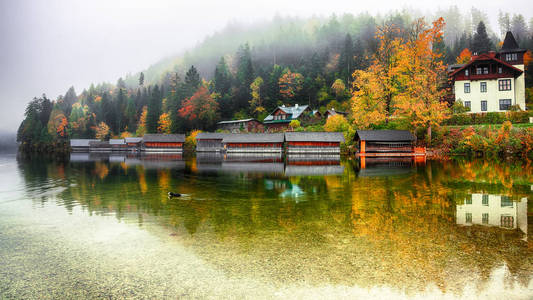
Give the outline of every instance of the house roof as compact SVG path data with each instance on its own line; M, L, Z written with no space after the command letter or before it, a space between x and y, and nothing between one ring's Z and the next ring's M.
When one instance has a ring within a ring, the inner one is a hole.
M103 141L97 140L95 141L90 141L89 143L90 147L96 147L105 148L110 146L109 141Z
M330 109L332 110L327 110L326 113L327 114L333 115L340 114L344 116L348 114L347 112L337 111L334 109Z
M229 124L243 122L255 121L253 120L257 121L257 120L253 118L249 118L249 119L231 120L227 121L221 121L216 124Z
M126 143L138 143L142 141L144 139L141 137L126 137L125 140Z
M125 139L110 139L109 142L110 145L121 145L125 144Z
M277 108L269 115L263 120L266 121L272 121L274 118L274 114L277 110L281 110L287 114L291 114L291 118L294 119L298 119L301 115L309 106L307 105L296 105L290 107L280 106Z
M89 143L92 141L100 141L97 139L71 139L70 142L70 146L73 147L89 147Z
M416 139L414 135L410 132L406 130L358 130L355 136L356 140L362 140L374 142L386 142L415 141Z
M345 142L344 135L340 132L285 132L285 140L289 142L313 142L311 141L320 142Z
M185 140L185 135L183 134L148 134L144 135L143 140L145 142L184 142Z
M225 135L223 139L223 143L282 143L284 140L284 133L254 133L252 134L229 134Z
M201 132L202 133L198 133L198 134L196 137L197 141L199 139L218 139L222 140L224 138L225 134L221 133L217 133Z
M477 56L474 56L471 61L466 64L465 64L460 68L457 69L450 74L450 76L454 76L455 75L459 72L463 70L473 64L477 62L482 61L492 60L497 62L511 69L516 72L519 76L523 71L506 62L499 59L494 56L494 55L486 53L484 53Z
M527 51L525 49L521 49L515 39L511 31L507 31L504 41L502 45L501 52L523 52Z

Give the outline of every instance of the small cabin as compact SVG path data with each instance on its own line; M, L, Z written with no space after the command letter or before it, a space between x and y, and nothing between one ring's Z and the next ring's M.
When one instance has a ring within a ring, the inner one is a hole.
M308 105L300 105L296 104L295 106L288 107L284 105L278 107L269 115L262 122L269 131L276 131L281 130L287 128L292 120L299 120L302 124L313 123L313 120L321 120L321 115L317 111L313 111Z
M97 139L71 139L70 141L70 145L72 152L89 152L90 142L95 142L100 141Z
M143 139L139 137L128 137L123 140L125 141L127 146L128 146L128 150L136 150L140 148Z
M126 151L127 149L127 145L125 141L125 139L110 139L109 142L112 151Z
M340 143L345 143L344 135L340 132L285 132L285 140L287 144L287 153L290 154L308 153L325 154L340 154Z
M148 152L183 152L183 145L185 141L185 134L146 134L143 138L142 146L142 150Z
M218 152L224 150L222 143L223 137L224 139L225 134L219 133L213 133L201 132L196 137L196 152Z
M225 149L228 153L282 153L284 138L284 133L261 133L259 134L233 134L225 135L222 142Z
M247 132L261 132L265 129L262 123L255 119L251 118L249 119L235 120L225 121L221 121L217 123L217 129L227 130L233 133L238 133L242 131Z
M91 141L89 144L89 151L92 152L111 152L112 150L111 146L109 142L110 141L102 141L98 140L96 141Z
M346 118L348 115L348 113L347 112L337 111L333 108L331 109L326 111L324 115L325 115L326 119L328 119L333 116L337 115L341 115Z
M359 148L359 155L370 156L411 156L416 154L422 154L420 149L415 148L416 137L410 132L406 130L358 130L355 135L355 140L357 141ZM423 152L425 156L425 149Z

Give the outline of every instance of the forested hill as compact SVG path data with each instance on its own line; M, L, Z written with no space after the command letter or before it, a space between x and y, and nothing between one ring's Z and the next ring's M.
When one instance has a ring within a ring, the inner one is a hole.
M328 107L349 111L350 91L353 71L366 69L371 64L379 44L376 34L379 30L388 30L391 35L405 39L415 35L414 26L420 15L404 11L383 16L372 16L368 14L333 16L326 18L313 17L308 19L277 17L270 21L243 26L233 24L214 34L183 55L165 59L140 73L119 78L116 84L105 83L88 87L78 94L73 87L57 99L36 98L28 105L25 119L18 130L18 141L30 143L54 141L59 139L141 135L147 132L184 132L194 129L212 130L218 120L253 117L261 120L279 104L307 104L323 110ZM445 63L454 63L461 52L468 47L472 53L498 49L502 33L512 30L521 47L531 49L533 45L532 30L521 15L501 14L498 32L493 32L483 24L487 22L487 16L481 11L474 9L466 14L462 14L455 6L424 18L427 24L442 16L447 24L444 28L444 39L434 42L433 47L440 52Z

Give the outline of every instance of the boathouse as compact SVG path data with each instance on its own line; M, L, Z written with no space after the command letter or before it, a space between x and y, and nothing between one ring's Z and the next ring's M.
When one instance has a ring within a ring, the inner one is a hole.
M344 135L340 132L285 132L285 139L287 146L287 154L310 153L327 154L340 153L340 144L345 142Z
M128 150L132 150L132 151L140 149L142 141L143 140L142 137L126 137L125 140Z
M246 132L261 132L265 129L262 123L255 119L251 118L249 119L235 120L225 121L221 121L217 123L217 129L227 130L233 133L238 133L243 131Z
M233 134L225 135L222 142L225 149L228 153L282 153L284 138L284 133L259 133L257 134Z
M415 147L416 137L410 132L406 130L358 130L355 135L355 140L357 141L359 148L359 155L370 156L402 156L425 155L425 149Z
M216 152L223 151L222 141L225 135L221 133L213 133L201 132L196 137L196 152Z
M146 134L143 138L142 146L142 150L148 152L183 152L183 145L185 141L185 134Z
M90 142L95 142L100 140L97 139L71 139L70 141L70 145L72 152L89 152Z
M125 141L125 139L111 139L109 140L109 144L110 146L112 151L126 151L127 149L127 145Z
M111 152L112 150L111 146L109 142L110 141L104 141L96 140L98 141L93 141L89 142L89 151L92 152Z

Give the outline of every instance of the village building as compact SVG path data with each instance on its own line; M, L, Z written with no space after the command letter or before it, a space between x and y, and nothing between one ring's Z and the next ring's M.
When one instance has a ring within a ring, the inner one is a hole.
M269 115L264 119L263 123L268 131L273 131L282 129L287 128L292 120L299 120L301 124L311 122L315 120L320 120L321 116L318 112L310 109L308 105L297 105L290 107L286 107L285 105L278 107Z
M217 129L226 130L233 133L246 132L261 132L265 129L262 123L255 119L251 118L249 119L222 121L217 123Z
M355 139L358 144L360 156L404 156L425 155L425 148L415 148L416 137L410 132L406 130L358 130L355 135Z
M326 111L324 115L325 115L326 119L328 119L332 116L337 115L342 115L343 117L347 117L348 115L348 113L347 112L337 111L333 108L331 109Z
M70 141L70 145L72 152L89 152L90 142L95 142L100 140L97 139L71 139Z
M220 133L214 133L200 132L196 137L196 152L219 152L224 150L222 142L223 139L226 134Z
M148 152L183 152L183 145L185 141L185 134L146 134L143 138L143 143L142 150Z
M282 153L284 138L284 133L257 133L255 134L233 134L225 135L222 142L227 153Z
M525 85L524 62L523 58L526 50L520 48L511 32L507 32L500 52L490 52L477 55L473 55L471 61L463 65L454 65L449 68L451 78L453 82L454 96L455 101L461 101L465 107L469 108L471 113L488 112L502 112L510 110L512 106L516 106L525 111Z
M290 154L319 153L327 154L340 153L340 143L345 143L344 135L340 132L285 132L285 139L287 147L287 153Z

